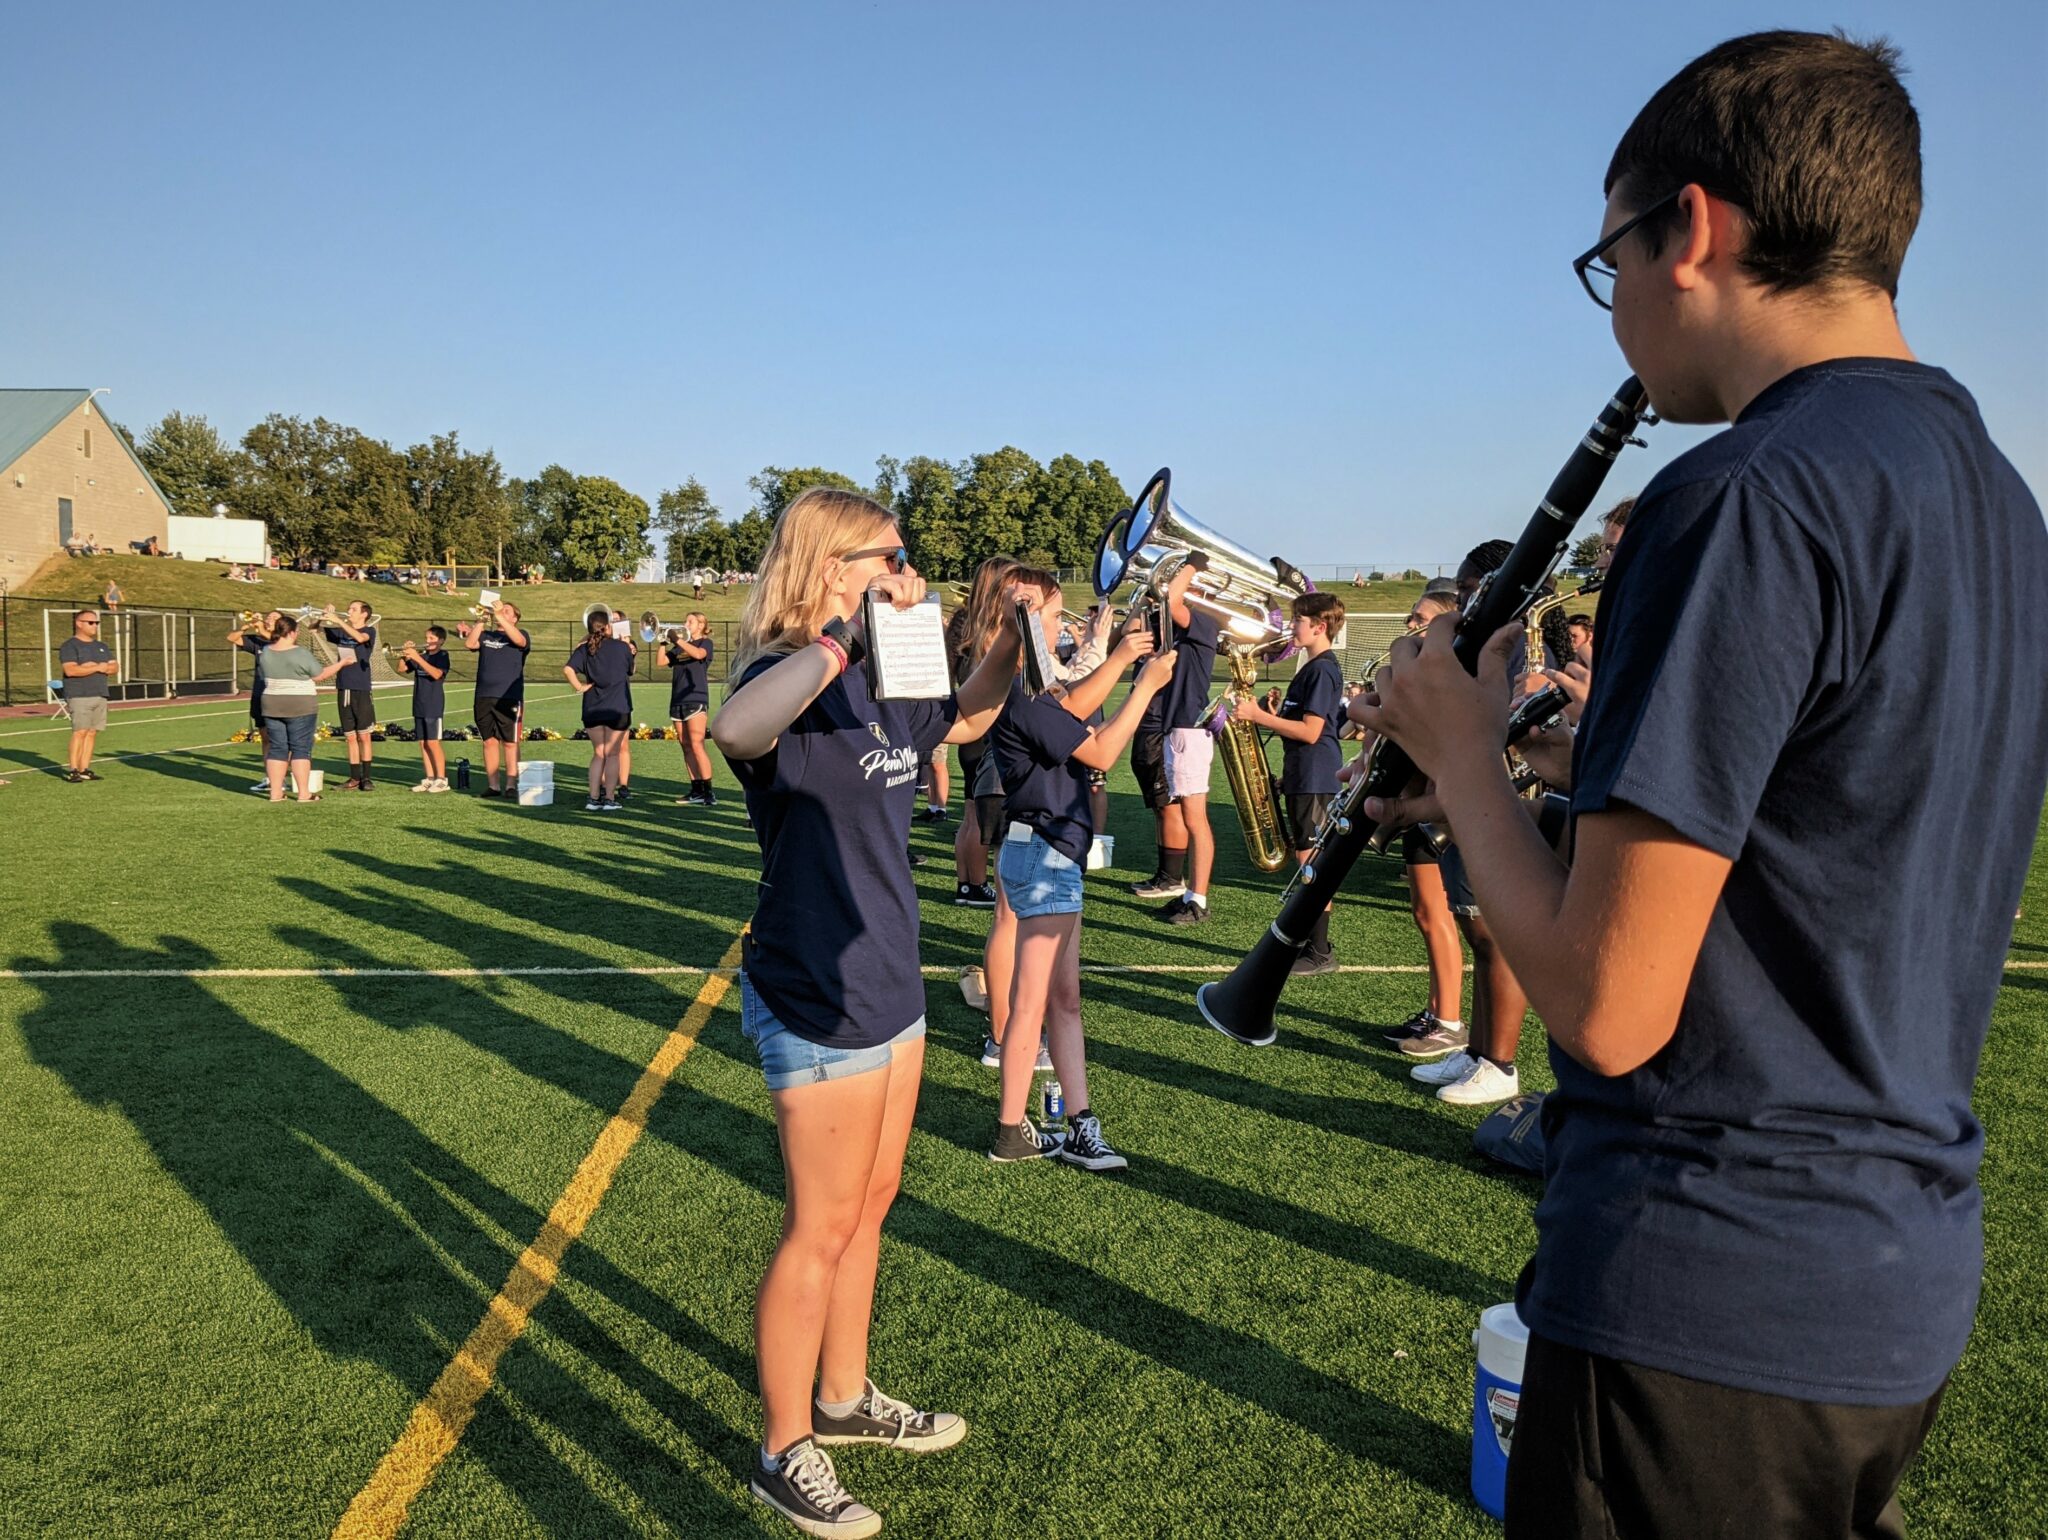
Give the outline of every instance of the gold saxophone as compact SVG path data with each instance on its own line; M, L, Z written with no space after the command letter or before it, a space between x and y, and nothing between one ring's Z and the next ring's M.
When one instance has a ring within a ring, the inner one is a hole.
M1263 736L1255 724L1239 716L1233 707L1256 694L1256 662L1251 652L1235 651L1227 654L1232 680L1202 719L1204 728L1210 726L1219 710L1229 709L1227 720L1215 736L1250 861L1260 872L1279 872L1292 856L1277 779L1271 774Z

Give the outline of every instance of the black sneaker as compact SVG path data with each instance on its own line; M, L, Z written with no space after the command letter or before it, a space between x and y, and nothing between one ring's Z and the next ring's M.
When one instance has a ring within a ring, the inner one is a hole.
M1210 918L1207 903L1198 904L1184 895L1159 911L1160 917L1175 925L1194 925L1206 922Z
M621 785L617 788L614 800L617 806L623 807L629 800L629 786Z
M915 815L917 822L928 824L936 824L946 822L950 816L947 808L942 806L936 807L928 805Z
M1383 1041L1397 1048L1407 1041L1427 1035L1437 1025L1437 1019L1426 1006L1400 1024L1382 1033Z
M1311 949L1303 951L1289 970L1292 977L1304 977L1317 976L1337 972L1339 967L1332 952L1318 952Z
M1186 889L1184 880L1171 878L1158 874L1130 886L1130 892L1141 898L1176 898L1185 893Z
M610 812L623 810L624 798L617 796L602 798L600 810L606 812Z
M718 805L718 800L714 791L708 784L703 791L699 800L701 805L707 807L714 807Z
M812 1417L815 1439L819 1445L882 1444L915 1452L930 1452L957 1445L967 1434L967 1424L958 1414L925 1412L881 1393L869 1379L859 1406L844 1417L834 1417L814 1402Z
M83 784L87 781L84 774L74 769L66 771L63 780L68 784Z
M996 897L992 884L977 885L963 882L956 884L955 906L989 909L995 907Z
M94 782L102 781L104 778L96 771L89 768L82 772L83 779Z
M911 849L908 853L908 864L913 868L919 868L928 864L928 857L921 853Z
M495 799L500 798L505 794L500 790L485 783L478 795L487 799Z
M687 806L696 806L707 805L705 799L697 790L693 789L689 793L675 799L676 805Z
M1040 1159L1053 1155L1061 1149L1061 1140L1035 1127L1028 1115L1016 1126L998 1124L995 1141L989 1155L991 1162L1006 1163Z
M1112 1149L1103 1138L1099 1118L1090 1113L1073 1121L1058 1152L1060 1160L1097 1172L1125 1170L1129 1164L1127 1158Z
M373 791L373 782L368 779L359 779L352 784L357 792L367 793Z
M803 1532L833 1540L863 1540L880 1532L881 1516L852 1498L841 1485L829 1456L812 1438L806 1436L781 1453L777 1469L769 1471L758 1448L750 1489L753 1495L794 1523Z

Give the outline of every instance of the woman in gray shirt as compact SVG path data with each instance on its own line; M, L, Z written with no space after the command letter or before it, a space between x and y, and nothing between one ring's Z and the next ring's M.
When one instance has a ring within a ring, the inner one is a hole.
M317 684L337 674L348 660L343 658L323 668L309 651L298 644L296 618L281 615L270 643L258 654L257 665L262 688L265 767L271 802L285 801L284 780L288 763L299 802L321 800L310 791L311 751L317 723Z

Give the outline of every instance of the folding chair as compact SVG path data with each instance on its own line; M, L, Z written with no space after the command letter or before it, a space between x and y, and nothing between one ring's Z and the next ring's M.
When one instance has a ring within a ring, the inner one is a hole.
M61 719L70 720L70 714L64 690L64 680L60 678L47 680L47 688L51 702L57 707L56 716Z

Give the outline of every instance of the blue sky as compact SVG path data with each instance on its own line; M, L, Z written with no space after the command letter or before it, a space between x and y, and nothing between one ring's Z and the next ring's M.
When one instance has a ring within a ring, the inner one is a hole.
M27 8L5 26L13 68L0 110L9 173L0 239L0 385L109 385L111 412L138 429L171 408L203 413L233 436L270 409L340 419L402 445L451 428L529 475L548 462L615 477L648 498L693 473L735 517L761 465L821 463L866 477L877 454L959 456L1002 445L1106 459L1131 489L1169 463L1183 504L1218 529L1301 562L1439 563L1489 535L1511 534L1625 366L1567 263L1598 232L1601 176L1615 140L1649 92L1706 45L1758 26L1840 26L1900 43L1923 120L1928 200L1900 293L1908 340L1974 390L1994 434L2041 497L2048 474L2048 7L2036 3L1657 6L1488 4L1448 7L1125 5L161 5ZM1667 427L1611 483L1627 491L1698 434Z

